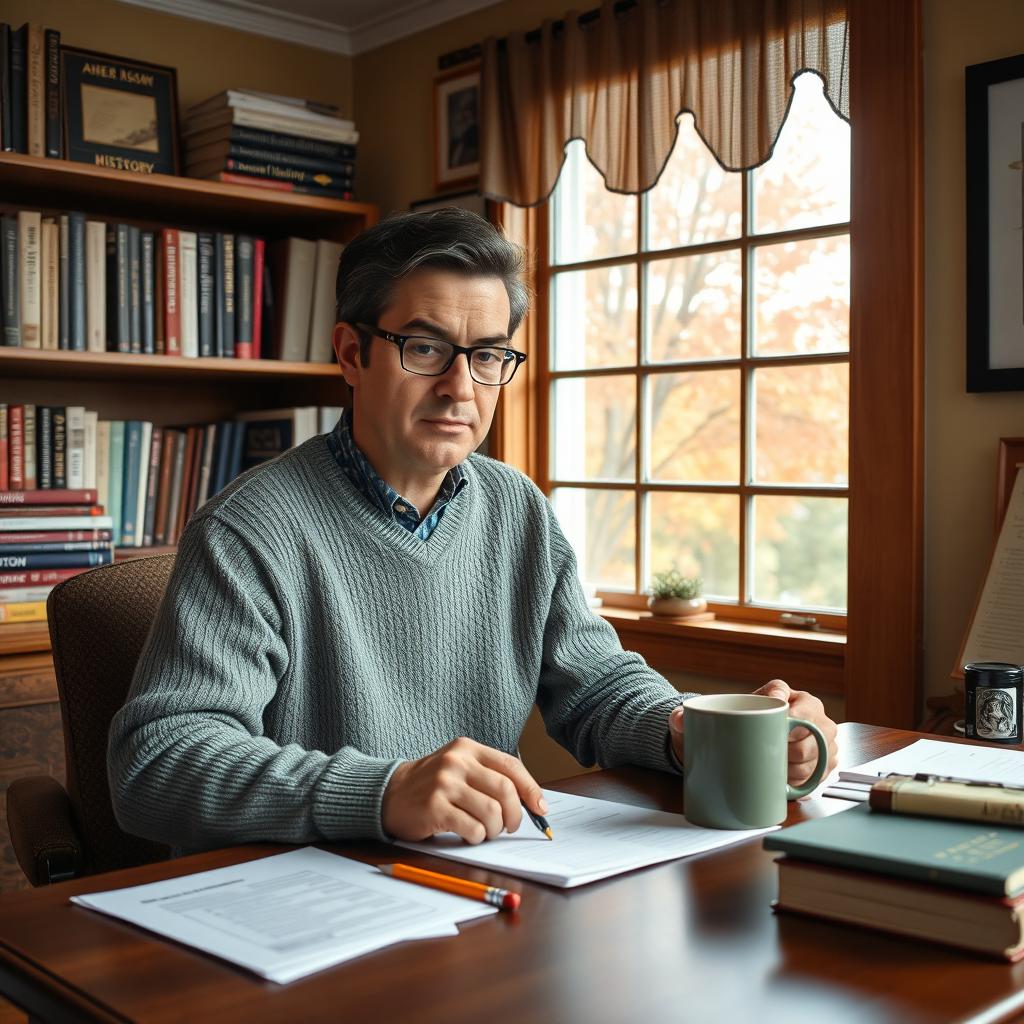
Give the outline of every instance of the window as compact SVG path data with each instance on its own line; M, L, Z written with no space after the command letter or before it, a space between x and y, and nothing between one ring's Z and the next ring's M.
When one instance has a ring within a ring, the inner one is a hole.
M688 114L681 118L677 143L658 185L641 197L610 194L578 143L572 143L549 209L549 257L542 280L550 315L544 384L548 398L548 445L542 448L541 474L587 581L619 595L642 595L653 572L673 566L705 579L705 595L731 617L776 618L780 609L813 609L821 620L841 625L847 603L850 251L850 131L827 103L816 75L799 77L793 102L771 161L742 175L723 171L703 144Z

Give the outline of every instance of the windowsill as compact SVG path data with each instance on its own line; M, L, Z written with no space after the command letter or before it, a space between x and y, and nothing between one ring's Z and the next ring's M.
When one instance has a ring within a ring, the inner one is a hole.
M794 629L776 625L721 619L689 622L681 618L654 617L650 612L605 605L596 611L615 628L624 647L641 654L652 667L664 671L687 672L743 682L762 683L773 677L785 678L793 687L827 693L844 694L846 634L838 631Z

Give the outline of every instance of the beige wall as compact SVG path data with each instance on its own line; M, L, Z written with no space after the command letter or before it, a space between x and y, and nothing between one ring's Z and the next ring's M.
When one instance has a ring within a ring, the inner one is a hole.
M352 59L285 42L107 0L5 0L0 7L0 18L16 26L29 20L60 30L63 44L176 67L180 110L228 88L253 88L307 97L336 104L350 117L353 104Z
M1024 52L1024 5L1017 0L924 0L925 84L925 284L926 345L925 636L925 694L950 693L954 684L949 677L987 563L992 543L998 437L1024 435L1024 395L1017 393L967 394L965 388L964 66ZM884 586L884 572L879 573L879 584Z

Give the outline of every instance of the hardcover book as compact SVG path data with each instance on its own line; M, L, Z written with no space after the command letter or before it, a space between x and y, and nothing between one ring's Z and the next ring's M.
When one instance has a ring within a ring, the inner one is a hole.
M764 837L764 849L779 851L798 859L875 872L998 896L1016 896L1024 891L1024 830L966 822L873 813L864 803L847 811L795 825Z

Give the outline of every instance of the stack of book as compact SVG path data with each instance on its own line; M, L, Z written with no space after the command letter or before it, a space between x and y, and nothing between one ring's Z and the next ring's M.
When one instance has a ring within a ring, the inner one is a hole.
M220 231L196 232L170 227L148 231L132 224L96 221L77 211L48 217L36 210L7 212L0 221L0 338L5 346L59 350L249 359L265 357L296 361L331 362L335 298L335 278L342 245L326 240L289 239L267 246L262 238Z
M61 123L61 68L59 31L28 22L16 30L6 23L0 23L0 149L40 157L60 158L63 154Z
M863 803L849 810L811 820L764 837L764 848L780 851L778 909L946 944L1014 962L1024 957L1024 830L1003 825L875 812Z
M11 494L6 505L21 504L23 493L54 495L69 487L75 495L85 493L109 512L108 538L124 549L176 543L191 514L243 471L315 435L331 430L341 414L341 407L304 407L243 413L234 420L178 427L162 427L147 421L100 421L96 413L81 407L0 404L0 493Z
M355 160L358 134L352 121L341 118L336 107L305 100L247 90L227 90L189 109L186 115L183 134L188 176L262 186L344 200L353 199Z
M45 621L47 595L56 584L89 568L113 562L114 546L111 516L105 515L95 488L66 489L0 490L0 624L22 622Z

